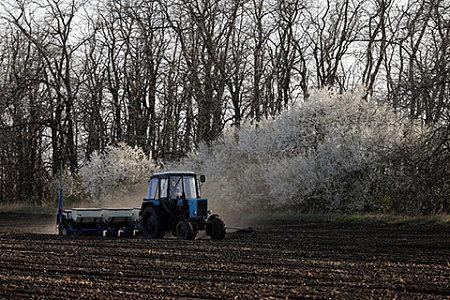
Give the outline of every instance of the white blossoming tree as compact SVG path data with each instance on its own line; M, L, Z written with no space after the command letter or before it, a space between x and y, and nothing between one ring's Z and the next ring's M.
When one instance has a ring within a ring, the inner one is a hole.
M109 202L108 199L114 199L126 197L126 195L137 193L145 194L145 186L148 182L151 173L155 171L156 167L150 163L144 152L139 148L133 148L121 142L118 146L111 146L107 148L104 154L94 152L91 159L79 170L84 179L83 187L91 194L93 204Z
M212 199L212 205L222 210L228 209L248 211L291 210L306 212L358 212L377 209L379 199L389 199L388 190L384 179L393 167L390 158L392 150L402 146L409 129L405 122L388 107L363 99L364 91L356 91L337 94L327 89L322 89L316 93L306 102L291 108L276 118L262 121L256 124L244 123L240 128L230 129L210 147L203 145L194 153L190 154L174 168L191 168L208 176L209 180L204 189L204 194Z

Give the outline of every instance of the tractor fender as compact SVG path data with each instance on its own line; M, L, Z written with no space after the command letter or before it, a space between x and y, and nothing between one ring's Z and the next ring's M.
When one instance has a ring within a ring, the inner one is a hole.
M151 206L159 207L160 205L160 201L158 200L145 200L145 198L142 204L141 208L139 212L139 214L140 218L142 214L146 207Z
M208 220L219 217L219 215L217 214L213 214L209 216Z

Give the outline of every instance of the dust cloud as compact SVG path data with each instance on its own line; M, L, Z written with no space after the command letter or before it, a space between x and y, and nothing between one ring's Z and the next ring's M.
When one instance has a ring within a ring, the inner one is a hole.
M213 182L207 182L201 186L201 196L208 199L208 209L212 211L213 214L217 214L225 222L226 226L237 227L250 227L254 225L253 223L256 216L248 213L238 212L230 207L232 206L230 201L234 201L232 198L224 199L216 193L217 187Z
M55 216L50 215L27 213L9 213L11 212L0 213L0 232L15 233L19 234L20 233L47 234L56 234L56 214L57 209L55 207Z
M93 199L90 201L79 202L71 204L64 203L64 198L63 201L63 206L65 209L76 208L140 208L147 191L148 183L147 182L136 185L130 188L126 191L122 191L112 190L103 194L100 199Z
M100 203L102 207L107 208L140 208L143 200L146 195L148 186L148 182L146 182L135 186L127 192L118 192L102 197Z

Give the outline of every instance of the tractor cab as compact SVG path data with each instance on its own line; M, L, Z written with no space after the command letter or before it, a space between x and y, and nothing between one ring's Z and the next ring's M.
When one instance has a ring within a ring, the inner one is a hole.
M146 198L144 200L144 204L151 204L162 207L166 213L185 213L189 215L189 218L196 218L207 217L207 199L201 199L199 195L199 187L196 174L192 172L167 172L163 173L156 173L151 178Z
M196 176L193 172L167 172L163 173L156 173L151 177L146 199L152 200L167 199L181 199L184 192L184 197L191 198L197 198L198 192L198 187L197 183Z
M208 200L200 197L200 192L196 174L189 171L179 171L177 172L169 172L157 173L151 176L147 194L143 202L140 215L142 228L144 235L149 238L158 238L163 237L166 231L171 231L181 239L190 239L195 238L196 233L200 230L206 230L208 235L212 238L223 239L225 235L225 226L216 214L209 216L208 207ZM204 176L200 176L200 181L205 182Z

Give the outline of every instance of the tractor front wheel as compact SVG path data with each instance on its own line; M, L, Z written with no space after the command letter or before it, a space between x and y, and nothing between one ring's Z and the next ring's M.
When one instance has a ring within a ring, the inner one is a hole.
M225 238L226 232L225 224L222 219L215 215L212 215L208 220L206 226L206 234L210 236L212 240L222 240Z
M191 240L195 239L194 230L192 224L186 219L182 219L177 223L176 228L176 234L179 240Z
M144 237L150 239L163 238L165 234L166 227L164 214L162 210L156 207L150 206L146 208L142 214L142 220L141 224Z

